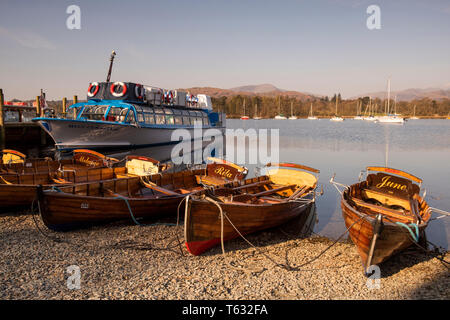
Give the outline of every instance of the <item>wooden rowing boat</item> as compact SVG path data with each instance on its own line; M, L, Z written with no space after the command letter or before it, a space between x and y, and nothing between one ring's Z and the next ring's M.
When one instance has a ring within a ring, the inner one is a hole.
M54 173L61 169L74 170L79 168L110 167L118 163L118 160L88 149L78 149L73 151L73 155L71 159L55 160L48 158L28 158L23 154L17 151L8 149L1 150L0 175L8 174L41 173Z
M67 184L97 181L108 179L119 178L117 179L133 176L147 175L157 173L162 167L159 162L151 158L135 156L127 156L125 165L116 167L105 167L98 162L96 165L87 163L81 164L75 158L74 162L70 162L47 172L27 173L15 173L0 174L0 211L22 209L30 206L36 197L37 186L42 185L43 189L47 189Z
M309 211L315 200L315 192L317 185L317 175L319 170L296 164L283 163L281 164L267 164L267 175L241 181L227 188L216 188L213 193L196 195L189 198L185 213L185 243L188 251L194 255L198 255L224 241L239 237L239 233L243 235L278 226L304 214Z
M44 224L49 228L56 231L66 231L96 224L126 219L136 221L142 219L158 217L168 215L175 216L179 205L187 195L204 192L204 185L197 182L200 177L208 177L208 171L213 167L206 167L199 169L182 171L173 173L165 172L142 177L131 177L120 179L114 179L59 187L55 190L38 190L40 211ZM230 183L225 177L220 185L216 179L216 186ZM222 164L226 170L228 165Z
M367 167L368 174L366 180L347 187L342 194L341 203L342 211L346 226L350 228L349 235L356 247L361 258L365 273L367 274L370 266L379 264L410 246L424 237L424 232L431 216L431 210L426 202L419 194L422 180L410 174L400 170L384 167Z

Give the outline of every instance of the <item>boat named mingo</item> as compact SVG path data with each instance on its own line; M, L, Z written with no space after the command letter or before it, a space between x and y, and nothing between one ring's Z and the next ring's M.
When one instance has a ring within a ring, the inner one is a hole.
M57 149L62 150L71 150L79 148L100 149L122 149L148 147L167 145L179 142L171 140L172 131L181 128L194 131L194 124L200 124L203 129L215 128L220 129L224 134L226 117L224 113L213 112L211 99L208 95L199 94L195 96L182 91L174 90L169 90L128 82L94 82L89 85L87 96L87 101L74 104L67 111L64 117L51 118L47 117L34 118L33 121L38 122L43 129L53 138Z

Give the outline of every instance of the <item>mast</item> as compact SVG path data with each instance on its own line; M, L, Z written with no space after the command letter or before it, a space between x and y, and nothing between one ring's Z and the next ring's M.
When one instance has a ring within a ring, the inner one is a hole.
M390 108L390 78L388 78L388 89L387 104L387 114L389 114Z
M291 118L293 115L293 103L291 100Z
M109 83L110 81L112 70L112 69L114 58L116 54L114 50L113 50L110 57L110 63L108 72L106 82Z
M244 97L243 106L244 111L243 115L245 116L246 112L245 111L245 99Z
M314 116L313 115L313 104L311 103L310 113L310 117Z
M337 114L338 100L338 95L336 95L336 113L335 111L336 118L338 114Z

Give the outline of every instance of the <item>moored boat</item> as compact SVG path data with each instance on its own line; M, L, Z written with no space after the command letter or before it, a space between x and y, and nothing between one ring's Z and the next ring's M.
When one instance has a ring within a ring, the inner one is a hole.
M157 173L161 168L164 169L157 161L146 157L128 156L125 165L114 167L110 167L99 164L106 159L95 157L95 154L82 152L78 154L81 158L80 162L74 162L73 159L63 163L56 163L55 169L46 172L18 173L12 173L0 174L0 210L14 210L29 207L35 199L38 186L41 185L43 189L48 189L69 184L102 180L116 178L120 179L132 176L147 175Z
M195 128L200 131L214 128L224 135L226 117L224 113L213 112L211 97L203 94L192 95L180 90L169 90L137 83L116 81L110 82L112 64L115 53L112 54L110 67L106 82L91 82L87 91L87 102L74 103L67 111L64 117L39 117L33 119L52 137L58 150L71 150L81 148L87 148L95 150L117 150L165 146L180 143L172 138L173 132L178 129L184 129L188 131L192 140L199 139L194 133Z
M57 189L39 190L39 206L43 222L49 228L56 231L65 231L101 223L105 223L117 220L131 220L138 224L140 219L151 218L170 215L175 216L181 201L189 194L204 192L206 187L211 188L220 185L225 185L240 178L237 174L232 180L228 175L224 176L216 171L227 172L234 170L229 164L214 162L201 169L187 170L173 173L165 172L148 176L128 177L121 179L113 179L58 187ZM215 179L206 179L212 175ZM205 180L208 180L209 184L205 185Z
M431 216L431 209L423 198L419 194L422 180L410 174L400 170L384 167L367 167L367 175L366 180L350 185L342 192L341 203L342 213L351 238L357 249L362 261L364 271L367 275L370 266L379 264L424 238L424 233Z
M307 212L315 200L315 192L317 185L317 176L319 170L300 165L283 163L284 164L268 164L267 166L276 168L269 169L266 175L242 181L227 188L215 188L214 195L210 193L189 197L185 213L185 243L189 252L194 255L198 255L222 242L247 234L281 225Z

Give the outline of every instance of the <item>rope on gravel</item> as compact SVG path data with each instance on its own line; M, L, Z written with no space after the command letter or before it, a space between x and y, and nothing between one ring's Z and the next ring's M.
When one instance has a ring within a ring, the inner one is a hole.
M173 243L174 239L171 240L166 247L156 247L151 244L139 242L132 240L121 240L115 243L103 246L103 248L122 249L145 250L171 251L175 248L179 246L179 244L171 245ZM62 238L54 236L45 232L41 228L36 218L37 215L41 216L41 213L39 201L40 200L34 199L31 206L31 215L35 225L38 231L45 237L57 243L65 243L72 246L79 248L83 247L86 248L86 241L75 242ZM37 200L38 206L38 210L33 209ZM97 245L95 248L99 248Z
M366 218L364 216L350 225L343 234L338 237L333 243L326 248L314 258L298 266L290 266L285 264L281 264L276 261L252 243L246 238L242 234L234 224L223 210L219 203L213 199L205 197L206 200L216 205L219 209L221 220L221 238L222 252L225 258L224 241L223 222L225 217L233 228L238 234L241 238L265 257L270 261L276 266L284 269L288 271L313 271L325 269L329 269L330 268L310 269L299 269L305 266L310 264L321 257L322 255L332 247L337 244L340 239L357 223ZM256 271L250 270L245 271L255 272ZM237 267L231 266L235 269ZM243 271L242 268L238 270ZM258 272L264 271L263 269Z

